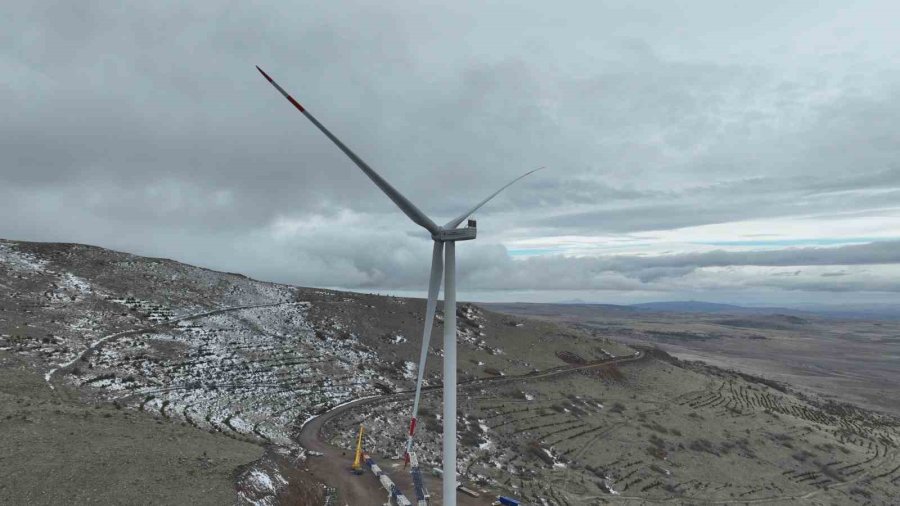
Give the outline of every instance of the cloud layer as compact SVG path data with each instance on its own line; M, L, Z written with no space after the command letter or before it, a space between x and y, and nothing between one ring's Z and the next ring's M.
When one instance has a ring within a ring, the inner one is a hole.
M890 2L799 4L770 1L737 7L711 2L680 6L587 2L564 9L538 1L510 8L485 2L427 3L352 1L338 5L285 3L95 6L47 2L12 6L3 22L0 68L5 76L0 102L8 121L0 122L0 236L19 239L86 242L299 284L380 290L420 290L427 278L429 242L326 140L261 79L252 66L261 65L374 167L441 223L521 172L545 164L549 169L521 182L479 213L479 240L460 247L461 287L471 292L555 300L559 292L582 292L582 298L625 299L638 292L668 298L698 295L733 300L855 293L895 300L900 199L900 38L883 12Z

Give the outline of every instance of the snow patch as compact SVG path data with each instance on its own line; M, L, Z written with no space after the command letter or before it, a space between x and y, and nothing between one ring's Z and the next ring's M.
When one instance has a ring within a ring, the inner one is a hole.
M403 361L403 377L406 379L417 379L417 366L414 362L408 361Z

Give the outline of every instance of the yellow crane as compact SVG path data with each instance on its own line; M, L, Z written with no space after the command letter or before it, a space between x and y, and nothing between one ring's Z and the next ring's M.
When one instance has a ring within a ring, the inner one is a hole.
M355 474L363 474L362 449L362 441L364 429L362 424L360 427L354 461L351 467L352 472Z

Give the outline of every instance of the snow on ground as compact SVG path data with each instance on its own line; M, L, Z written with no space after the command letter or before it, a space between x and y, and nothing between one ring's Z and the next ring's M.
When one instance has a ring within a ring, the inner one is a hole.
M251 468L239 477L238 503L255 506L271 506L277 504L277 493L289 483L282 477L278 470L271 466L260 466Z
M411 361L403 361L403 366L402 373L404 378L407 379L413 380L417 379L417 371L418 369L417 364Z
M137 311L145 316L152 322L157 323L167 321L175 317L175 313L170 309L160 304L149 301L138 299L134 297L127 297L125 298L111 298L111 302L121 304L132 311Z
M298 420L307 419L342 403L375 393L373 385L376 381L392 386L392 382L370 367L378 363L375 353L355 338L337 338L312 328L306 317L307 305L298 303L235 310L177 323L162 329L110 339L70 378L80 385L100 388L118 401L171 418L182 419L198 427L267 441L282 445L293 445L290 436ZM140 300L126 300L121 303L142 307Z
M67 272L62 276L63 287L80 292L82 294L93 293L93 286L87 281L71 273Z
M38 272L45 271L47 267L47 262L31 254L17 250L12 244L4 242L0 242L0 260L10 268L15 271L22 272Z

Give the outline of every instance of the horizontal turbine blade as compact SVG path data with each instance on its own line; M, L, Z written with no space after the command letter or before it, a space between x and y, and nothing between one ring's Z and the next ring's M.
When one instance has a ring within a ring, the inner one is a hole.
M342 151L410 218L414 222L434 234L439 231L439 227L421 211L370 167L336 137L267 74L259 66L255 66L259 72L293 105L304 115Z
M497 195L509 186L529 175L544 168L543 166L530 171L514 179L502 187L475 206L463 214L444 225L444 229L454 229L464 220Z

